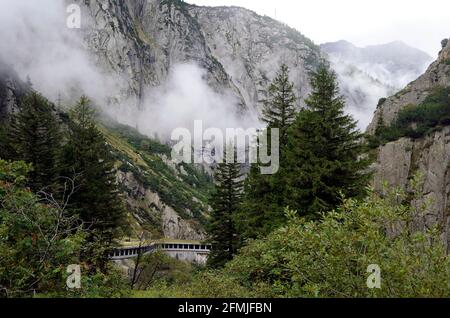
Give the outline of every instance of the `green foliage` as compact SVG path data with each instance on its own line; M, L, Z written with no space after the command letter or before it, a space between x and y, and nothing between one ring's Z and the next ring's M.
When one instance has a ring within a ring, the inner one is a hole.
M91 259L94 255L94 250L101 251L100 246L107 248L123 223L125 214L123 204L118 192L115 179L114 162L103 136L96 126L92 118L93 114L86 97L82 97L72 112L72 119L69 125L69 136L63 152L64 174L73 177L77 190L72 194L70 209L81 218L91 233L89 241L93 243L92 250L86 257ZM98 259L103 263L104 255L98 255Z
M199 276L191 286L196 297L317 297L450 297L450 260L437 228L422 232L403 225L411 223L412 218L422 214L423 210L411 206L397 203L405 196L400 192L394 191L384 198L374 194L363 200L345 199L343 203L337 210L323 214L321 221L308 221L303 218L295 217L295 213L290 213L289 225L279 229L263 240L255 241L242 249L237 257L219 272L208 272ZM369 276L367 269L372 263L381 267L381 289L369 289L366 283Z
M364 158L364 145L361 140L363 135L356 129L356 123L353 118L344 113L345 103L340 95L335 74L326 66L322 65L312 77L312 83L313 92L306 101L307 107L299 113L296 121L291 128L286 157L286 168L284 172L284 177L280 184L285 183L286 199L281 206L288 206L302 214L316 217L318 213L335 208L340 202L341 193L347 197L362 197L365 193L364 189L369 180L369 175L365 172L370 162Z
M350 197L358 197L364 195L364 190L370 177L364 172L370 162L364 158L365 145L361 142L362 136L356 129L356 122L344 113L345 102L339 94L336 76L327 66L321 65L316 73L313 73L311 82L313 91L306 101L307 107L300 111L295 121L287 131L287 145L281 148L280 169L277 174L269 176L259 175L258 167L253 167L246 183L245 192L245 198L238 226L241 235L244 239L253 238L266 235L287 222L284 212L284 207L289 206L297 211L302 215L308 215L313 218L317 217L318 213L332 209L340 203L340 193Z
M8 154L11 152L6 149L10 146L8 141L7 138L7 128L6 126L7 124L3 122L1 122L0 125L0 158L2 158L6 159L12 157Z
M27 173L31 170L31 166L21 162L10 163L0 160L0 249L2 253L0 260L0 295L8 297L30 297L34 292L39 293L50 291L63 291L65 287L63 273L69 264L77 263L79 253L83 245L84 234L78 226L76 220L54 202L40 199L24 187Z
M415 139L420 138L444 126L450 125L450 87L438 87L432 91L428 97L423 102L418 105L408 105L399 112L396 119L391 125L386 127L384 123L380 123L375 135L369 138L371 146L374 148L380 145L406 137Z
M192 277L196 269L195 265L185 262L180 261L169 256L162 252L157 252L148 255L144 255L138 265L136 279L134 284L134 290L143 291L153 290L161 285L168 286L183 286L192 281ZM136 295L140 295L140 293L136 293Z
M447 39L443 39L441 42L442 49L443 48L445 48L447 46L449 39L445 38Z
M56 298L60 297L65 298L128 298L131 294L129 287L128 280L124 274L119 268L112 264L107 267L106 274L100 271L96 271L93 273L89 273L90 269L87 265L82 269L81 284L81 288L68 290L62 293L47 293L40 296L47 298Z
M157 193L163 202L173 208L185 219L190 219L194 218L204 224L209 194L213 188L212 177L207 174L202 167L183 163L175 167L168 165L165 159L170 158L171 150L169 146L160 143L139 133L134 128L109 122L103 122L104 128L102 132L106 138L113 156L118 165L118 169L123 172L131 172L136 180L143 184L145 188ZM189 210L192 215L186 212Z
M297 99L294 93L294 85L289 80L289 69L287 65L283 64L277 74L275 78L269 87L267 99L264 102L264 106L262 112L262 119L268 126L268 128L276 128L280 129L280 143L283 147L287 142L287 130L294 121L296 112L296 101Z
M220 163L216 169L215 175L216 187L210 201L212 209L211 217L208 224L207 229L209 241L212 245L212 250L208 258L208 265L212 267L220 267L233 258L237 251L239 244L236 227L236 219L237 213L240 207L243 187L242 176L240 172L241 168L240 164L236 163Z
M253 238L270 233L274 229L283 224L282 207L280 204L282 200L284 185L279 182L279 178L272 176L262 175L260 171L260 164L253 164L245 182L244 198L242 208L238 213L237 227L242 239ZM271 128L278 128L280 131L280 161L283 168L285 161L284 153L285 154L289 136L288 131L296 117L296 103L297 99L293 90L293 85L289 80L289 69L284 63L268 89L268 96L264 103L262 120L268 124L268 139L270 139Z
M55 189L59 171L58 156L61 143L61 136L57 119L53 105L46 99L35 91L24 97L22 101L20 110L16 115L12 117L11 126L6 135L6 143L9 148L9 154L5 154L7 159L22 160L33 165L33 169L29 175L29 185L32 190L36 192L45 189Z
M279 179L274 176L268 175L262 175L258 165L252 165L250 172L245 180L244 189L243 202L236 218L236 225L243 245L247 239L261 237L267 235L275 229L284 224L285 220L280 203L283 197L283 192L284 184L276 188L276 183Z
M132 146L137 150L153 154L159 154L163 155L170 156L171 152L171 148L168 146L148 137L141 134L135 129L129 126L124 125L117 123L107 123L107 128L115 132L118 137L125 140Z

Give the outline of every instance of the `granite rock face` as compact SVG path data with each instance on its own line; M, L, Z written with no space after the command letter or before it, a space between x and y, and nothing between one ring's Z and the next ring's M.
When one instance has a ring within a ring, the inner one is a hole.
M212 53L230 76L234 84L242 94L247 105L258 105L259 101L265 97L264 92L282 63L286 63L290 69L290 78L294 84L297 97L304 97L310 92L309 79L309 74L318 64L322 57L320 49L309 40L297 31L271 18L260 16L249 10L237 7L199 7L191 6L188 11L197 20L202 29L207 44Z
M213 89L219 92L229 91L238 101L239 111L258 106L259 102L264 96L263 92L283 62L287 63L291 69L291 78L295 84L297 95L304 97L310 90L308 79L309 72L314 69L321 59L320 49L297 31L268 17L263 17L243 8L231 7L199 7L176 0L141 0L131 1L91 0L85 2L84 11L85 20L83 35L88 49L93 52L97 62L105 71L119 77L126 77L128 85L124 86L121 93L133 96L142 97L145 88L162 84L166 79L172 66L178 63L194 62L206 71L207 82Z
M229 96L235 101L236 108L229 111L242 114L248 110L259 110L261 100L265 98L264 92L283 62L288 64L298 97L303 97L310 92L309 72L315 69L322 58L320 48L298 32L270 18L260 16L246 9L234 7L199 7L177 0L90 0L82 2L83 24L81 32L84 44L102 70L122 84L119 91L113 92L111 97L120 100L136 98L136 107L141 107L147 89L163 85L167 81L174 66L181 63L195 63L205 71L205 80L215 92ZM169 238L201 240L205 238L204 232L197 221L183 217L191 211L179 211L163 202L158 194L150 191L130 174L120 173L117 178L125 191L127 206L137 230L145 228L145 224L158 224L162 235Z
M28 92L31 88L29 85L21 81L18 76L13 69L13 68L5 64L0 61L0 123L10 118L11 114L14 114L19 109L20 105L20 98Z
M382 190L384 181L393 187L399 187L409 192L413 190L410 181L418 174L420 175L419 198L412 202L418 207L426 206L424 213L416 216L414 227L421 230L429 229L437 225L442 232L442 237L450 251L450 126L440 131L423 138L415 141L405 138L387 144L379 149L378 160L374 184L376 190Z
M426 229L437 225L442 230L442 237L450 250L450 127L447 126L420 139L403 138L380 147L378 151L378 156L375 171L374 185L376 190L381 190L384 182L393 187L399 187L411 192L410 182L415 175L421 175L419 187L419 197L412 202L418 206L426 206L425 213L417 215L414 226L419 229ZM424 100L433 88L443 86L447 88L450 84L450 45L448 44L440 53L438 60L434 62L426 72L415 81L408 85L406 89L391 97L377 109L374 120L369 128L368 132L373 133L382 115L386 124L391 123L402 108L409 104L417 104Z

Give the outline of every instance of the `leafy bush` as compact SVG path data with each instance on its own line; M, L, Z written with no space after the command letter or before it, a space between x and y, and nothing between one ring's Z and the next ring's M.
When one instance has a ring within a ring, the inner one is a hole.
M308 222L295 216L294 212L289 212L290 224L270 235L267 239L255 241L241 250L240 254L220 272L206 272L194 281L189 292L198 297L226 297L230 296L245 297L450 297L450 259L436 229L424 232L416 231L406 225L411 224L412 218L423 212L408 205L398 204L399 200L406 197L398 190L384 199L374 194L362 201L346 200L338 210L324 215L321 222ZM367 270L370 264L377 264L381 269L381 289L368 289L367 284L368 275Z
M66 286L62 274L68 264L76 263L78 254L81 248L84 238L82 232L78 231L73 219L64 214L64 212L48 204L44 204L35 195L25 188L26 174L30 171L31 167L22 162L10 163L0 160L0 249L2 253L0 260L0 289L5 297L23 297L30 296L35 292L44 292L50 290L60 290Z
M0 250L2 254L0 258L0 297L31 297L35 295L39 297L107 297L122 296L123 278L117 271L111 268L105 273L93 273L80 260L80 256L87 247L86 238L87 232L81 228L76 216L69 216L63 208L48 198L39 198L24 186L27 180L26 176L32 167L22 162L7 162L0 159ZM69 264L80 264L84 269L82 277L82 290L67 290L66 285L67 274L66 269Z

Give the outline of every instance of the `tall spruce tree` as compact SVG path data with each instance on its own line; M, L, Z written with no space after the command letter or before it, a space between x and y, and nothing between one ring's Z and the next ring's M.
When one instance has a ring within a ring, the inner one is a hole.
M238 227L241 239L255 238L266 235L283 223L284 219L284 207L281 205L282 201L282 190L284 185L278 183L278 179L271 175L261 175L260 164L253 164L245 182L244 198L241 211L239 213ZM284 155L288 139L288 131L296 117L296 103L297 99L294 93L294 85L289 79L289 69L287 65L283 64L268 89L267 98L264 103L261 119L267 124L268 136L270 141L272 128L278 128L280 133L280 170L278 174L282 172L284 161Z
M289 140L286 155L286 168L282 177L285 187L284 204L304 215L317 217L319 212L328 211L334 208L340 203L342 194L346 197L357 197L364 194L369 178L367 171L369 160L365 159L364 152L365 148L362 139L362 135L357 129L357 124L351 116L344 114L345 100L340 94L335 73L325 64L321 64L316 72L312 74L311 85L313 90L306 102L306 108L301 111L289 132Z
M12 117L10 127L6 132L7 136L8 151L4 156L14 160L21 160L32 164L33 169L29 176L28 186L35 192L43 190L50 192L55 190L59 169L58 158L61 145L61 137L58 120L56 116L54 106L50 102L37 92L31 92L22 99L20 111Z
M121 225L124 215L124 207L117 188L114 170L114 162L104 137L97 127L93 118L93 113L89 100L83 96L71 113L68 141L64 148L63 160L65 176L75 176L76 191L71 198L71 210L81 218L89 229L91 234L88 240L93 246L86 257L91 257L97 251L108 248ZM104 254L100 253L100 259Z
M209 267L218 268L224 266L228 261L232 260L238 249L239 245L239 240L236 229L236 214L240 206L243 187L242 175L240 172L242 166L238 163L223 163L218 164L215 174L216 187L214 192L211 197L210 202L213 211L207 229L210 243L212 244L212 250L208 260Z
M292 123L294 122L296 115L296 101L297 99L294 93L294 84L289 79L289 69L286 64L282 64L275 78L269 87L267 94L267 99L263 101L262 120L267 124L268 128L276 128L280 129L280 145L283 147L287 142L287 131Z

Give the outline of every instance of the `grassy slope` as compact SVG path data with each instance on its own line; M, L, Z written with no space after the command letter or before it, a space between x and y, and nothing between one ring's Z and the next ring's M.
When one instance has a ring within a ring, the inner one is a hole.
M171 207L184 219L203 226L207 216L209 192L213 186L211 177L196 167L186 164L170 166L169 161L171 151L169 147L143 135L131 127L110 122L104 122L100 128L112 150L116 160L116 168L125 173L132 173L135 179L146 189L158 194L164 204ZM142 205L128 205L129 213L129 222L135 233L143 229L150 233L155 237L161 237L161 221L159 213L153 208L149 208L149 202L142 201ZM142 224L138 224L133 216L137 214L142 219L147 220ZM131 189L122 186L121 191L131 196ZM135 198L134 203L138 202L144 198ZM186 173L182 173L181 165Z

